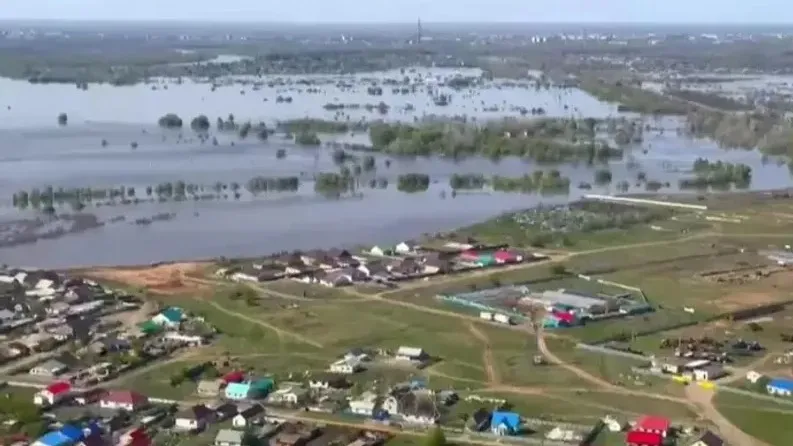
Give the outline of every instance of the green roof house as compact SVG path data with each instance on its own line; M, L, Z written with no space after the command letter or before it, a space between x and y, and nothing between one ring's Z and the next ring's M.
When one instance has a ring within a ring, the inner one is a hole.
M163 329L161 325L157 323L152 320L149 320L144 322L139 325L141 332L147 335L154 335L162 331Z
M489 266L495 265L497 263L496 260L493 255L489 254L480 254L475 262L479 265L484 267Z
M177 326L184 320L185 316L183 310L177 307L169 307L152 318L153 322L161 326Z
M274 380L269 378L261 378L250 381L250 385L251 389L251 393L258 397L264 397L274 390L275 384Z

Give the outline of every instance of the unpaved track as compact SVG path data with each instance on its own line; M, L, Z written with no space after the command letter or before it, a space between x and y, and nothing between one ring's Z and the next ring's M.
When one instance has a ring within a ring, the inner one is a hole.
M469 330L473 336L483 343L483 362L486 372L488 383L491 385L496 386L500 385L501 381L496 369L490 340L487 335L480 330L473 322L467 324Z
M619 387L605 381L571 364L567 364L551 352L547 347L542 334L542 330L538 330L537 347L548 360L561 366L585 380L618 393L627 394L682 403L692 408L697 413L714 423L722 435L727 438L729 444L744 446L771 446L747 434L739 429L721 414L712 404L713 390L707 390L694 383L686 386L686 398L680 398L647 392L635 391Z
M204 299L201 300L217 310L227 314L266 328L276 333L280 337L289 337L301 342L320 349L325 348L322 344L301 335L281 328L277 326L232 310L225 308L216 302Z
M689 384L685 389L688 399L696 405L699 409L704 417L714 423L717 427L721 435L726 438L726 443L731 445L764 446L772 446L767 443L761 441L749 435L738 428L734 425L715 408L712 399L715 393L713 390L705 389L695 384Z

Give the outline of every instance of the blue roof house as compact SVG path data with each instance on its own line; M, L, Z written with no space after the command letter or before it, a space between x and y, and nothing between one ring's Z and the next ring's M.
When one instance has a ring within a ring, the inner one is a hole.
M767 384L766 388L768 393L772 395L789 396L793 395L793 380L780 378L777 378L772 380Z
M152 322L162 326L177 326L184 320L185 316L183 310L177 307L169 307L152 318Z
M85 438L85 434L83 429L74 425L66 424L59 431L63 436L69 438L72 442L76 443L83 440Z
M244 400L250 398L251 396L252 387L250 383L246 382L247 383L229 383L225 390L225 395L227 399L234 400Z
M501 436L516 435L521 431L521 419L519 414L512 412L503 412L497 411L492 413L490 426L493 434Z
M53 431L46 434L35 441L32 446L71 446L77 443L77 441L65 435L60 431Z

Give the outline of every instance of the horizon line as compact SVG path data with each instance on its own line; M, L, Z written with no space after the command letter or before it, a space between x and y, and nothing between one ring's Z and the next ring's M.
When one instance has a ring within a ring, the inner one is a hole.
M301 26L314 25L415 25L416 21L384 21L380 20L364 21L333 21L255 20L242 18L238 20L203 20L172 18L152 18L148 19L138 18L92 18L88 19L78 18L65 19L43 18L0 18L0 23L19 22L76 23L174 23L189 24L234 24L265 25L297 25ZM793 22L719 22L697 21L658 22L648 21L527 21L502 20L480 21L456 21L428 20L417 17L416 19L428 24L452 25L576 25L623 26L627 25L648 26L695 26L699 25L712 26L786 26L793 27Z

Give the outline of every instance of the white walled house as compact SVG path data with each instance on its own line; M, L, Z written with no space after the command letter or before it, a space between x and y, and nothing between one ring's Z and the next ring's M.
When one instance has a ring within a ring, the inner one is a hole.
M349 402L350 411L355 414L366 416L372 416L376 407L378 398L373 392L368 391L363 393L360 397L354 399Z
M401 255L407 254L413 252L413 247L404 242L401 242L395 246L394 251L399 254L403 254Z
M395 356L397 360L412 361L424 361L427 357L426 352L420 348L400 346Z
M333 373L346 374L353 374L359 371L363 370L360 360L351 358L349 359L341 359L335 362L330 365L329 371Z

